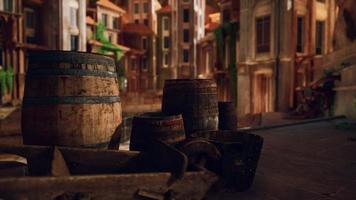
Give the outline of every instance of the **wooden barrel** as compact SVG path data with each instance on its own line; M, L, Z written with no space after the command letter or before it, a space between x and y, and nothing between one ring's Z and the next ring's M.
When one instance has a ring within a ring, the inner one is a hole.
M157 113L145 113L141 115L134 117L132 123L132 129L130 143L130 150L145 151L150 149L150 140L156 139L168 144L174 145L181 141L185 140L185 133L184 128L183 119L181 115L175 115L169 116L162 113L156 112Z
M218 130L218 112L217 89L216 83L212 80L208 79L174 79L172 80L166 80L163 92L162 108L162 112L169 114L182 114L183 116L185 130L188 135L197 131L208 130Z
M235 130L237 127L237 119L236 110L234 104L231 102L218 102L219 114L219 130Z
M82 146L89 146L108 143L117 126L121 123L121 106L119 94L118 82L114 60L105 56L94 54L76 52L56 51L42 51L30 53L22 112L22 129L24 144L43 145Z
M225 187L231 188L235 189L239 191L244 191L251 187L253 182L258 162L261 152L263 144L263 138L257 135L252 134L244 132L232 131L205 131L203 132L197 132L192 135L193 138L204 138L208 141L214 144L221 153L221 158L219 166L217 168L213 168L212 171L222 176L222 177L225 182Z

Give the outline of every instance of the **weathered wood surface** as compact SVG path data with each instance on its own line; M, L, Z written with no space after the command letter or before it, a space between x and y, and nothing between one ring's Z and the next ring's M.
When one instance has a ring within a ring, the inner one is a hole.
M217 89L217 85L213 80L209 79L173 79L171 80L166 80L165 85L163 91L162 108L162 112L169 115L176 114L182 114L184 121L184 125L187 136L191 133L194 133L195 131L210 130L218 130L218 112Z
M96 199L128 199L145 198L154 196L154 199L202 199L209 188L217 179L216 175L210 172L205 171L197 172L185 172L187 165L187 158L182 154L171 147L161 142L157 141L154 148L149 153L122 151L103 150L60 147L59 148L35 146L0 146L0 153L10 153L22 156L28 158L28 166L31 175L36 175L41 177L5 178L0 180L0 198L9 199L53 199L57 198L78 199ZM70 172L73 176L62 176L66 174L62 172L60 177L49 177L53 161L53 156L56 150L60 152L67 165Z
M142 198L155 195L157 198L150 199L166 199L165 197L170 196L174 199L188 200L191 199L202 199L209 188L216 179L216 176L210 172L205 171L203 172L187 172L183 179L174 183L169 188L167 185L171 177L170 173L147 173L133 174L111 175L78 176L58 177L40 177L12 178L0 179L0 198L9 199L23 199L23 198L36 200L51 199L68 196L72 199L118 199L122 200L127 199L142 199ZM138 193L143 194L138 196Z
M219 130L236 130L237 128L237 112L233 103L231 102L218 102L219 114Z
M160 171L176 173L180 174L186 170L187 164L187 158L176 150L161 143L157 142L154 148L149 152L121 151L94 149L71 148L65 147L58 147L72 175L81 174L102 174L123 173L146 172L155 172ZM18 155L27 158L30 175L44 176L51 174L51 165L53 158L55 147L22 145L18 146L12 146L0 145L0 152L5 153Z
M54 51L32 52L29 58L29 67L26 79L26 85L22 111L22 130L25 144L44 145L79 146L85 146L99 144L108 143L115 130L121 122L121 105L119 95L118 81L116 75L115 64L112 58L94 54L75 52Z
M142 151L147 150L152 147L150 146L149 141L154 139L159 140L168 144L173 145L185 140L184 122L183 121L182 115L166 115L157 111L156 113L145 113L134 117L132 123L132 128L130 144L130 150Z

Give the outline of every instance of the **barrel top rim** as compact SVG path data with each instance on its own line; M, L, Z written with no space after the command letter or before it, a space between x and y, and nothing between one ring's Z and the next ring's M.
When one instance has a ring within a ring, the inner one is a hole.
M112 59L110 56L105 55L98 53L91 52L79 51L62 50L33 50L28 52L31 54L44 53L64 53L81 54L85 54L90 55L88 54L95 55L106 57Z
M206 81L215 81L212 79L206 79L202 78L199 78L195 79L169 79L164 81L167 82L191 82Z
M29 60L50 60L48 57L44 56L43 56L39 59L39 55L56 55L61 56L66 55L71 56L69 55L76 56L94 56L99 57L101 58L97 61L102 61L109 62L112 64L110 65L115 65L115 61L112 57L105 55L97 53L88 52L78 51L60 50L35 50L33 51L29 51L29 55L30 59Z
M135 118L144 119L162 120L179 119L183 119L181 114L176 114L172 115L161 112L147 112L139 115L136 115Z

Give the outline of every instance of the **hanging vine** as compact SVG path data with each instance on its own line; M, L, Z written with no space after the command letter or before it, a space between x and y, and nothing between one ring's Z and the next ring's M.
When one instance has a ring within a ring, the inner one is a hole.
M12 93L13 89L13 78L14 74L12 66L10 66L6 69L8 70L2 69L0 69L0 78L1 92L1 96L4 96L7 92Z
M115 59L119 62L123 55L123 50L117 46L111 43L104 34L106 30L104 23L100 22L97 23L96 30L95 39L102 43L103 45L97 49L99 53L104 54L104 55L109 53L110 52L114 52L115 54Z

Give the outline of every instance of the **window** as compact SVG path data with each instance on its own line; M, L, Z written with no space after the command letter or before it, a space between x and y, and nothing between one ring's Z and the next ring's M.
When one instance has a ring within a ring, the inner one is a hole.
M184 63L188 63L189 61L189 50L188 49L184 49L183 52L183 61Z
M148 69L148 62L147 58L143 58L142 61L142 69L143 71L147 71Z
M325 3L325 0L317 0L318 2Z
M4 0L4 11L13 12L13 0Z
M168 53L164 53L163 60L164 58L163 65L164 67L168 67L169 63L169 54Z
M324 24L326 24L322 21L317 21L316 24L316 47L315 51L317 55L323 54L324 35Z
M168 49L170 46L170 38L167 36L165 36L164 39L164 46L163 44L164 48L164 49Z
M134 60L130 58L129 61L129 63L131 71L135 71L136 69L136 64L135 60Z
M189 20L190 16L190 10L188 9L184 9L183 12L183 22L187 22L185 23L189 22L190 18Z
M108 38L109 42L112 43L112 35L109 35Z
M296 51L300 53L302 53L304 49L304 21L303 17L298 17L297 20L297 36Z
M70 10L70 18L71 26L76 27L78 26L78 9L76 8L71 7Z
M168 31L169 29L169 18L165 17L164 19L163 17L163 24L162 22L163 26L163 30L164 30Z
M148 19L144 19L144 25L149 26L149 22Z
M136 3L134 5L134 13L137 14L139 13L139 5L140 4Z
M79 47L79 37L76 35L71 35L71 49L69 50L74 51L78 51Z
M144 13L148 13L148 8L149 10L148 5L148 3L147 2L143 4L144 8Z
M189 42L189 30L188 29L184 29L183 32L183 41L187 43Z
M102 21L105 27L108 27L108 15L106 14L102 14Z
M143 37L145 38L142 38L142 48L145 50L147 50L148 45L147 42L147 38Z
M262 53L269 52L270 50L270 16L266 16L266 17L257 18L256 21L256 49L257 53Z
M35 27L35 15L34 11L29 9L25 9L25 22L26 28L34 29Z
M135 19L135 24L139 24L139 20L137 19Z
M119 29L119 21L118 17L113 17L113 27L112 25L113 29Z

